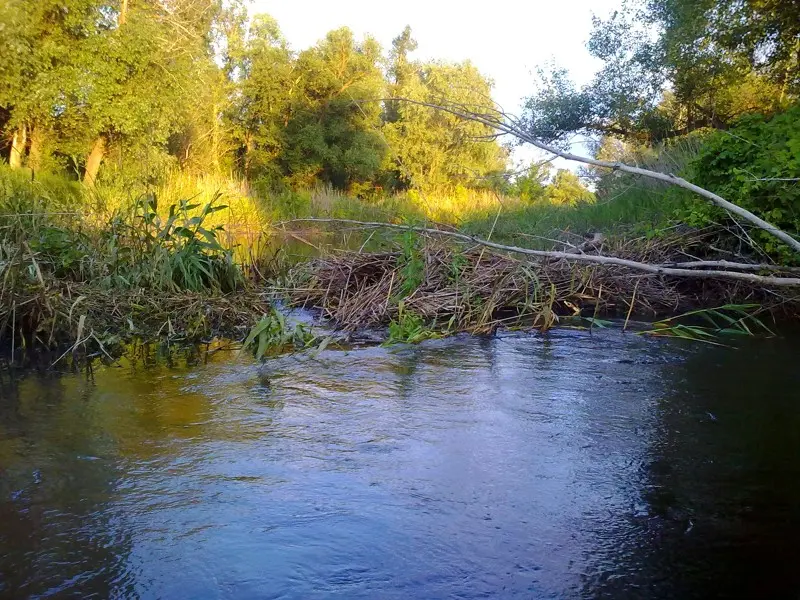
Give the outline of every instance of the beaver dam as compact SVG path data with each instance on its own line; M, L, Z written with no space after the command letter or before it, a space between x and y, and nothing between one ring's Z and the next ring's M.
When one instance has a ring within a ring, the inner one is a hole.
M757 312L778 317L796 316L799 305L797 294L782 286L772 288L746 281L709 277L680 278L641 272L620 266L575 262L569 257L548 258L522 257L477 243L455 244L432 235L407 231L400 244L381 252L335 252L295 267L284 281L283 289L294 305L318 310L323 317L347 330L390 325L425 325L441 332L491 333L500 327L527 326L545 330L568 318L581 318L592 322L601 317L654 320L685 312L733 305L757 308ZM638 263L679 265L687 263L685 256L700 252L706 244L707 232L680 233L655 239L634 239L612 238L585 250Z
M110 275L106 255L89 246L76 261L79 266L68 269L54 261L52 251L35 250L25 242L0 263L0 342L7 356L45 354L51 363L90 356L111 359L123 353L131 341L190 345L222 338L239 341L257 329L260 337L249 339L262 351L281 352L319 343L320 337L290 330L282 318L265 325L265 316L275 315L275 300L315 311L324 322L348 334L364 328L384 328L381 337L408 343L460 332L487 334L502 328L523 327L542 331L562 324L603 325L605 319L660 321L660 333L696 338L726 330L749 334L768 329L750 324L796 317L799 305L797 287L782 285L795 279L797 268L737 263L737 273L719 270L730 264L707 251L713 231L683 229L651 239L620 236L590 240L579 246L564 243L568 250L525 255L507 247L450 231L378 223L390 234L375 236L358 230L359 243L336 237L336 247L327 249L312 242L322 235L297 221L294 232L283 232L278 245L242 263L234 263L229 249L194 246L156 248L176 264L164 275L160 256L151 249L139 259L130 259L125 278ZM664 319L697 310L714 312L706 334L699 329L674 330ZM287 253L287 239L306 247L302 262L275 259ZM187 266L193 266L198 283L185 290ZM635 265L664 265L663 272L644 272ZM684 265L695 266L690 277L674 277L671 272L688 272ZM328 233L336 234L337 228L328 222ZM312 247L316 256L308 258L307 247ZM687 260L701 255L706 261Z

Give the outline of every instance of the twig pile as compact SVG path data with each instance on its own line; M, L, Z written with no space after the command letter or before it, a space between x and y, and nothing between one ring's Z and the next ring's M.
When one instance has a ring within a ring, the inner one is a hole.
M578 263L563 259L519 259L509 254L478 247L462 250L457 246L422 236L423 243L416 249L421 268L416 287L407 294L401 291L408 276L407 257L400 251L373 253L350 252L325 257L299 267L290 278L287 290L294 305L321 310L322 315L347 330L384 325L397 318L402 310L417 314L430 323L447 324L453 329L478 333L491 331L502 325L527 324L545 329L557 323L560 316L624 316L632 314L647 317L734 302L770 302L774 305L785 300L747 283L700 279L678 280L612 266ZM685 248L692 241L677 235L670 239L610 242L606 251L620 257L658 262L674 259L677 247Z

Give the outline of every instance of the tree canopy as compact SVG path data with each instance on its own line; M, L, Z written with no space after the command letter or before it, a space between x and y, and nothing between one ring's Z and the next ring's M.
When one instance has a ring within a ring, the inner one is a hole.
M232 171L275 187L323 184L359 192L378 186L391 188L481 185L487 177L506 168L506 153L486 127L404 101L436 102L443 98L474 107L491 101L491 82L469 63L421 62L410 57L417 45L408 26L402 31L387 54L373 38L357 39L348 28L335 29L312 47L297 52L288 45L276 21L267 15L249 16L242 0L9 0L0 6L0 126L11 166L56 169L75 174L91 186L99 178L137 176L148 180L172 165L200 172Z
M655 141L684 134L703 127L726 128L741 115L752 112L773 113L788 106L800 92L800 4L795 0L631 0L605 20L595 18L593 31L587 46L591 54L603 61L603 67L589 84L579 88L573 84L565 71L555 68L543 74L542 86L526 103L525 124L531 133L543 139L560 140L577 131Z

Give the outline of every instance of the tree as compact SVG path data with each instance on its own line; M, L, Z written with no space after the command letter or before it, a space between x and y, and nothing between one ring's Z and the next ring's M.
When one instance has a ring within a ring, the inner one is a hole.
M211 17L218 5L214 0L140 0L134 3L122 2L116 14L118 26L93 40L96 56L103 56L105 60L92 62L90 77L83 96L86 131L92 138L91 149L86 159L84 182L93 185L103 160L112 145L116 145L118 150L137 154L141 157L152 157L152 151L165 155L168 138L178 129L184 114L175 107L181 107L185 90L193 78L193 69L198 63L207 65Z
M563 70L553 69L544 75L542 88L526 102L525 126L532 135L550 141L564 140L567 135L580 131L655 141L687 133L703 127L725 128L742 114L755 111L771 113L781 108L800 91L797 84L799 44L796 1L744 0L737 2L722 0L640 0L626 4L606 21L595 19L588 50L605 64L590 84L577 89Z
M342 28L331 32L315 47L300 53L296 62L297 86L292 98L290 115L286 123L286 146L280 161L285 171L295 183L311 183L315 178L341 189L370 180L375 176L381 165L386 146L379 132L381 113L379 99L383 96L384 80L378 65L381 57L380 46L370 37L357 44L349 28Z
M0 4L0 57L0 105L8 115L5 130L11 132L9 163L12 167L21 167L27 158L30 166L39 169L45 145L54 142L50 138L57 128L71 136L70 126L74 120L77 97L85 81L85 75L98 56L92 51L91 41L112 25L107 4L98 0L42 0L38 2L23 0L9 0Z
M475 110L491 105L491 83L469 62L454 64L433 62L425 64L412 64L395 58L394 72L403 74L399 80L395 75L394 96L406 100L398 103L389 101L387 113L393 118L384 125L383 131L390 148L390 169L400 186L426 188L481 185L490 174L506 169L506 154L496 141L491 128L435 109L425 104L437 104L443 101ZM395 57L403 57L402 49L411 47L404 32L395 46Z
M550 163L532 163L524 172L516 177L509 191L511 195L518 197L522 200L529 203L534 203L548 200L548 180L550 172Z
M548 186L548 194L550 202L556 204L573 206L579 203L586 202L590 202L594 200L594 195L581 182L577 175L571 171L566 169L559 169L556 174L550 186Z
M387 77L389 84L389 95L392 99L386 102L384 121L388 123L397 122L400 118L400 101L393 98L401 98L403 91L409 86L416 75L417 67L409 58L409 54L417 49L417 42L413 38L410 26L406 26L400 35L394 38L389 56L389 63Z
M235 138L238 143L242 169L246 175L280 175L278 162L287 144L286 131L298 79L292 54L274 19L266 15L258 15L253 20L239 67L239 92L231 117L234 124Z

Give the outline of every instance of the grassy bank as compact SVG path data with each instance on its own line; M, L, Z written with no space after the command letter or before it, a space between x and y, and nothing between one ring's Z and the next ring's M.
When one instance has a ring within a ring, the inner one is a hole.
M46 176L30 181L24 173L4 171L0 183L0 348L17 361L34 352L55 352L65 349L74 354L113 354L133 339L195 342L216 335L241 336L266 309L266 303L232 251L223 222L250 222L239 211L249 207L251 200L231 195L235 203L226 206L217 194L163 204L156 195L145 195L112 204L103 189L89 190L77 184Z
M503 254L446 245L416 236L350 231L347 244L339 237L336 245L358 251L295 267L283 281L283 290L267 284L284 270L273 258L282 245L273 234L276 225L295 218L320 217L445 226L501 242L538 249L562 249L582 243L586 232L604 233L603 254L661 263L706 254L718 231L680 227L672 220L679 204L662 189L629 187L595 202L572 205L525 202L489 191L463 190L425 194L414 191L360 200L330 189L265 193L241 180L176 173L154 187L86 187L62 178L0 167L0 348L18 356L31 351L46 351L60 355L113 355L133 339L191 343L221 335L241 340L269 309L267 293L287 293L295 303L316 308L340 326L391 325L398 339L413 339L416 330L483 332L513 322L548 328L566 317L596 318L608 315L638 315L650 318L692 308L754 302L783 310L793 304L785 297L749 286L708 281L678 282L595 266L524 262ZM292 224L288 239L301 240L310 259L321 254L318 232Z

